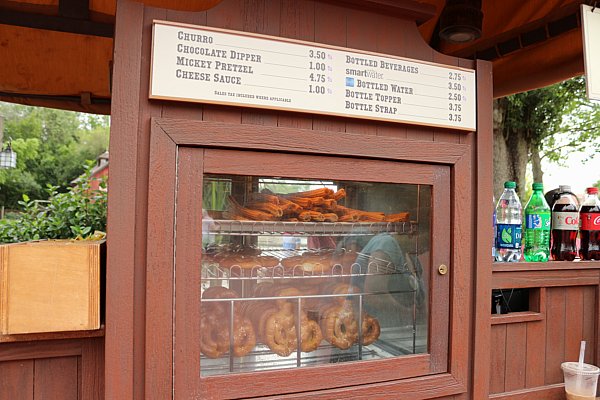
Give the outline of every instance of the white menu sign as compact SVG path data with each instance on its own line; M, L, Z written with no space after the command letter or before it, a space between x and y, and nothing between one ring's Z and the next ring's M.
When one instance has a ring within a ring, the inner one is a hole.
M587 94L589 99L600 100L600 46L597 42L600 37L600 6L595 8L581 3L584 63L585 69Z
M476 126L475 70L445 66L414 60L266 36L159 21L154 21L150 98L255 107L408 123L474 131Z

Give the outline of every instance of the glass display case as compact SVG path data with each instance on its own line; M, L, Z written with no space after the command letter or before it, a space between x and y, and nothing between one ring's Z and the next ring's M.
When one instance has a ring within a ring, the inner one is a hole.
M172 356L172 364L156 364L166 372L172 366L175 389L193 397L195 393L208 393L210 398L256 397L391 382L406 390L417 390L421 378L431 381L437 393L456 393L463 390L450 371L450 301L451 251L451 167L444 165L358 157L191 146L181 146L166 159L153 158L152 209L162 211L152 214L149 228L148 311L148 347L162 349L153 344L172 343L173 353L161 352L161 358Z
M375 360L427 353L429 332L428 309L432 192L430 185L247 175L205 174L203 179L201 288L202 310L200 339L202 376L284 369L363 360Z

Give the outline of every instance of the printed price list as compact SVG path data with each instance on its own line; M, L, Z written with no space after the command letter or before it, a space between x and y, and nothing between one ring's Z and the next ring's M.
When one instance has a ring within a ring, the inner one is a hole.
M435 126L466 130L475 130L475 75L473 70L454 68L426 62L298 42L216 29L184 26L166 22L155 22L150 97L157 98L267 108Z

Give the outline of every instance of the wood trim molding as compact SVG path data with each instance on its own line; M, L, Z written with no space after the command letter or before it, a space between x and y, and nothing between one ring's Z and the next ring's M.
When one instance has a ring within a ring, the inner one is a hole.
M515 312L507 314L495 315L491 315L491 325L504 324L518 323L540 321L545 319L545 314L537 312L526 311L524 312Z
M435 16L437 11L435 6L431 4L426 4L411 0L320 0L322 1L366 11L387 15L397 16L411 20L415 20L418 24L422 24Z
M493 272L491 287L495 289L524 288L563 287L570 286L600 285L600 276L597 270L579 270L565 271L550 270L546 271L535 271Z
M30 13L8 9L0 9L0 24L17 26L30 28L86 35L87 36L96 36L100 37L113 38L115 25L112 24L59 16Z
M556 384L508 392L489 395L489 400L560 400L564 399L564 384Z
M440 164L456 164L469 150L469 145L412 140L381 136L373 136L365 137L365 135L339 132L331 132L296 128L278 127L265 130L264 126L247 124L234 124L162 118L153 118L152 123L160 127L177 145L228 148L257 149L271 151L311 154L338 155L367 158L421 162ZM359 147L356 142L361 142Z

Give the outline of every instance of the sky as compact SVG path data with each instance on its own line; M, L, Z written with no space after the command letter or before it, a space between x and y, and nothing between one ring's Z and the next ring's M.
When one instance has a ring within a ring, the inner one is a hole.
M594 154L586 164L582 164L587 155L580 153L572 153L565 161L565 166L560 166L554 163L550 163L543 160L542 163L544 174L543 178L544 182L544 190L547 191L556 188L560 185L570 185L573 193L580 195L584 194L586 188L591 186L600 179L600 154Z

